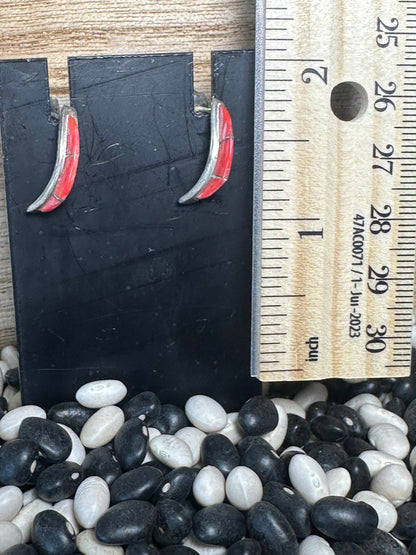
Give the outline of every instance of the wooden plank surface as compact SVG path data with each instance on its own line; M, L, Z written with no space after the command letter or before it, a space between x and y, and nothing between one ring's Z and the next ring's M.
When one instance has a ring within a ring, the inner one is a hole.
M209 95L211 78L210 57L211 50L222 50L254 48L255 0L207 0L203 2L179 0L120 0L116 2L107 0L39 0L35 2L23 2L19 0L0 0L0 59L43 57L48 59L51 93L61 97L68 96L67 57L83 55L128 54L175 52L193 52L195 89ZM0 347L16 342L7 221L5 202L3 170L0 166Z

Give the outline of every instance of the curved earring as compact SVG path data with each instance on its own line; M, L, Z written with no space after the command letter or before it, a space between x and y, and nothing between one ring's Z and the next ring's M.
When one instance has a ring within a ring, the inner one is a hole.
M233 159L234 141L231 117L223 102L213 96L210 110L202 107L201 111L211 111L211 135L210 148L207 162L203 172L195 185L185 194L178 199L179 204L190 204L211 196L221 187L225 184L229 176Z
M59 127L56 162L51 178L42 193L34 202L30 204L26 211L30 213L37 211L44 212L50 212L59 206L68 196L72 189L77 171L80 150L77 112L72 106L63 105L59 118L60 120Z

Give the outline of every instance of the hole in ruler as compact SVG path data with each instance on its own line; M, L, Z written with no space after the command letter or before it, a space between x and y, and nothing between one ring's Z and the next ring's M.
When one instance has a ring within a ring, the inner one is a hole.
M356 119L364 113L368 104L368 97L364 88L359 83L348 81L340 83L334 87L331 93L331 109L336 117L343 121L351 121Z

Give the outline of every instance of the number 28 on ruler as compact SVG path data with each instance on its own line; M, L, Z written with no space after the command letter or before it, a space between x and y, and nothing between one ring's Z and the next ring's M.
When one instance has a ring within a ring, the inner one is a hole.
M254 222L252 332L252 374L265 381L319 379L330 377L374 377L407 375L410 369L416 214L416 0L352 0L348 2L261 0L257 10Z

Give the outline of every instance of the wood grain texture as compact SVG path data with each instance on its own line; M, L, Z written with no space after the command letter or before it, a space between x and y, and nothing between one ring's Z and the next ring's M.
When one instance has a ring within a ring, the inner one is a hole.
M209 95L211 86L211 51L254 48L255 0L207 0L203 2L179 0L112 0L39 0L31 2L0 0L0 26L1 32L0 59L10 59L34 57L46 57L48 61L51 94L65 98L68 93L67 57L72 56L120 54L140 54L174 52L194 52L194 77L195 89ZM12 283L5 198L3 169L0 165L0 348L16 341Z
M198 89L210 92L210 54L212 50L252 48L254 44L254 22L255 0L207 0L203 2L178 0L155 1L151 0L120 0L116 2L107 0L44 0L35 2L4 1L0 2L1 58L32 57L48 57L52 94L67 93L66 57L84 55L154 53L194 51L195 82Z

